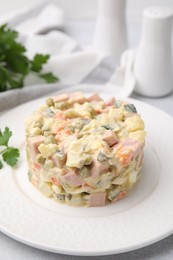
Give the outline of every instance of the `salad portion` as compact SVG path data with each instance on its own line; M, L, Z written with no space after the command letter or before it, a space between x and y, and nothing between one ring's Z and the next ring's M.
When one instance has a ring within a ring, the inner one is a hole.
M63 94L47 99L45 104L38 109L33 115L26 120L26 146L28 166L28 173L29 179L33 185L37 187L45 196L54 198L56 201L74 206L84 206L88 207L103 206L109 203L113 203L125 197L128 192L139 179L141 174L145 136L144 123L137 111L134 105L129 103L112 98L106 102L100 98L98 94L93 94L86 98L82 93L78 92L77 93Z

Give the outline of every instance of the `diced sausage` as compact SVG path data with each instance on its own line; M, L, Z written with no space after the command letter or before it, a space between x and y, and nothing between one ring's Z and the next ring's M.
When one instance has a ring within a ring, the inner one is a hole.
M61 179L61 180L69 185L69 186L74 187L80 186L84 184L83 180L77 175L75 171L71 172L70 172L64 175Z
M91 96L87 98L87 101L91 102L94 101L102 101L102 100L98 94L96 93L92 94Z
M63 168L64 165L66 160L65 159L61 160L59 159L54 155L52 156L51 157L52 161L54 162L55 166L59 168Z
M97 178L98 177L107 169L108 169L108 165L105 163L103 163L95 159L93 159L91 170L91 175L93 178Z
M103 191L103 193L95 193L90 195L89 200L89 207L100 207L105 205L105 201L106 195Z
M66 93L62 94L59 95L54 98L54 102L58 102L67 101L69 99L69 95Z
M85 101L86 100L81 92L76 92L74 93L69 95L70 97L70 101L69 99L70 103L74 104L72 103L84 103Z
M125 147L123 147L119 150L118 150L117 154L116 154L118 158L119 158L122 165L125 166L129 165L130 163L133 159L134 154L133 151L132 151Z
M110 146L112 146L117 143L118 143L118 140L115 133L111 130L107 130L103 136L103 141L108 142L106 143Z
M114 97L105 102L105 105L106 107L111 106L115 104L115 98Z
M44 136L36 136L32 137L29 137L28 140L28 145L31 151L31 152L33 159L36 159L36 155L37 155L39 151L38 150L38 146L42 143L44 142Z
M128 149L131 149L129 150L133 151L134 155L133 156L134 159L138 156L141 151L143 144L136 140L129 138L127 139L123 141L122 140L122 144L124 147L128 147Z

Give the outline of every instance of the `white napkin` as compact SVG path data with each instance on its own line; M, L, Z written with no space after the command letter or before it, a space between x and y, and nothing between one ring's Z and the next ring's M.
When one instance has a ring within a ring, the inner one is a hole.
M19 104L46 94L50 92L59 90L60 89L65 89L65 85L73 85L81 83L89 83L102 84L107 82L105 89L106 92L107 87L115 89L115 96L117 91L118 96L125 92L125 97L129 95L133 89L131 85L130 89L126 84L120 84L116 79L120 77L116 73L115 61L109 57L95 51L91 48L81 48L76 41L61 31L56 31L55 29L62 29L64 25L64 16L62 10L53 4L47 3L43 3L28 10L24 9L20 10L18 13L8 14L0 18L0 23L8 22L12 26L19 32L19 40L27 47L27 56L31 58L37 53L51 54L51 57L48 62L44 67L44 72L53 72L60 80L58 84L46 85L43 89L42 85L35 86L37 84L43 84L44 82L34 75L29 75L25 81L25 86L30 86L20 89L11 90L0 94L0 111L7 109ZM122 70L126 70L124 63L122 69ZM124 73L124 80L127 75L127 73ZM48 32L45 34L39 34L44 32ZM128 82L127 78L123 82ZM124 90L128 87L128 91Z
M17 11L10 12L0 16L0 24L8 23L9 25L13 27L21 34L26 35L30 35L40 33L44 33L52 29L62 29L64 25L64 14L63 12L57 5L45 2L41 2L41 3L35 6L23 8Z

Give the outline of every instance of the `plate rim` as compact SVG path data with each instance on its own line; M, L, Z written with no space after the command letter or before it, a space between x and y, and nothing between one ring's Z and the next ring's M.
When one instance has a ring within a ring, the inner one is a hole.
M138 245L131 247L126 247L126 249L124 250L107 250L99 251L101 250L89 251L79 251L81 250L76 251L74 250L58 249L54 247L50 247L39 245L38 243L34 243L19 236L5 230L0 227L0 232L1 232L10 238L11 238L21 243L30 247L48 252L65 255L72 256L104 256L115 255L124 253L131 252L135 250L139 250L145 247L150 246L166 238L171 235L172 235L173 231L173 227L172 230L170 232L168 231L164 234L161 236L155 239L148 240L148 242L146 242L140 245Z

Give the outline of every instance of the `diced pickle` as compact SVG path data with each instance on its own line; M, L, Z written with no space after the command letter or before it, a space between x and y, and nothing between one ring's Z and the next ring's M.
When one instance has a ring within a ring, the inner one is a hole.
M46 115L44 116L50 117L54 117L55 113L49 108L47 108L44 113Z
M97 157L97 160L101 162L104 162L108 160L108 159L105 154L101 151L100 151Z
M117 185L115 185L108 193L108 199L112 201L113 200L117 197L121 190L121 187Z
M63 194L56 194L56 198L61 201L64 201L65 199L65 195Z
M126 110L126 111L134 113L137 113L136 107L132 104L128 104L124 105L124 106Z
M110 130L111 129L109 125L103 125L101 126L107 130Z
M63 160L65 159L66 155L62 149L58 149L55 154L55 155L58 159Z
M88 168L87 167L83 167L80 171L79 173L82 178L85 178L89 176L90 174L90 172Z
M116 108L120 108L121 104L122 106L122 101L120 100L116 100L115 102L115 106Z

